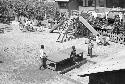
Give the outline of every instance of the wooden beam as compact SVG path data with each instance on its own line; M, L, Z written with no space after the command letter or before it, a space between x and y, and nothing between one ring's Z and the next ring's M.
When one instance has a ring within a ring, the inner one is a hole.
M76 68L79 67L87 62L87 60L86 59L82 59L84 60L80 62L68 68L67 68L60 72L60 74L64 74L71 70Z

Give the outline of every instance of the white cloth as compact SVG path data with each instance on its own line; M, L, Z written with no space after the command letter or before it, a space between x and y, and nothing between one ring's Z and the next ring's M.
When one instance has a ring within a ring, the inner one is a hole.
M40 58L42 58L46 55L45 54L43 49L40 49L39 53L40 51Z
M109 42L110 39L107 35L106 40L106 42Z
M89 43L89 39L86 39L85 42L85 44L88 44Z

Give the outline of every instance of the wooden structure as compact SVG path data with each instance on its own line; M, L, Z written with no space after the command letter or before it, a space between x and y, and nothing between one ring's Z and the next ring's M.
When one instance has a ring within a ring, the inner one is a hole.
M117 34L104 31L98 30L97 31L102 35L104 35L105 34L109 36L111 42L120 43L121 44L125 44L125 35L123 34Z
M63 31L62 29L63 32L59 34L61 35L58 37L58 42L62 42L60 43L68 41L75 38L79 38L84 36L88 36L92 33L95 37L98 33L99 34L85 19L81 16L80 15L77 19L76 17L76 21L72 23L71 24L66 26L63 24L65 22L62 22L58 24L57 23L57 27L56 25L54 29L53 27L51 31L50 29L50 33L51 33L56 29L59 27L63 27ZM67 22L69 22L68 20Z
M49 32L51 33L55 30L62 25L63 25L63 24L66 20L67 19L64 20L52 27L52 28Z
M64 74L71 70L80 66L85 63L86 63L86 59L84 57L83 59L83 54L82 50L77 50L76 62L78 63L75 63L72 59L71 57L70 59L70 54L69 54L71 50L71 48L69 48L63 51L56 52L48 56L47 64L47 68L52 70L55 71L59 72L60 74ZM66 51L68 52L65 52Z

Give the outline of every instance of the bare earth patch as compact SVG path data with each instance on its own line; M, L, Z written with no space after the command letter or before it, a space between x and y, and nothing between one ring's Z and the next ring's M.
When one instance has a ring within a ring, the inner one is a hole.
M0 63L0 84L74 84L65 79L58 77L56 73L50 70L46 70L42 71L39 70L39 67L41 63L40 61L38 52L40 48L40 45L43 44L45 45L45 50L48 56L54 53L59 51L59 50L64 53L70 53L70 50L64 50L68 48L69 48L73 45L75 45L77 49L83 50L84 54L84 56L92 61L97 62L99 62L106 58L110 56L113 56L111 55L117 53L125 48L124 47L124 46L119 44L111 43L111 45L109 46L97 46L94 41L95 46L94 44L93 54L98 56L91 59L85 55L87 55L87 44L85 44L85 42L86 38L74 39L74 40L63 43L57 43L56 40L58 36L58 34L51 33L45 32L34 32L28 33L16 32L9 32L11 33L1 34L0 35L0 61L4 62L2 63ZM75 69L64 75L66 75L71 78L83 82L83 84L87 84L89 79L88 77L84 78L80 78L77 76L76 75L78 72L83 71L88 68L94 65L92 63L88 63L78 68L80 69Z

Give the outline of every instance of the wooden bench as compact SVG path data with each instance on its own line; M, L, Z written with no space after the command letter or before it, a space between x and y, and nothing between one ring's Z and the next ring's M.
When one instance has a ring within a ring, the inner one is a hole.
M71 59L73 58L62 59L64 60L58 61L54 61L47 59L47 68L52 70L55 71L59 72L59 73L63 74L71 70L80 66L85 63L86 63L86 59L84 58L83 57L83 53L79 53L78 55L77 53L76 59L75 59L77 63L76 63Z

